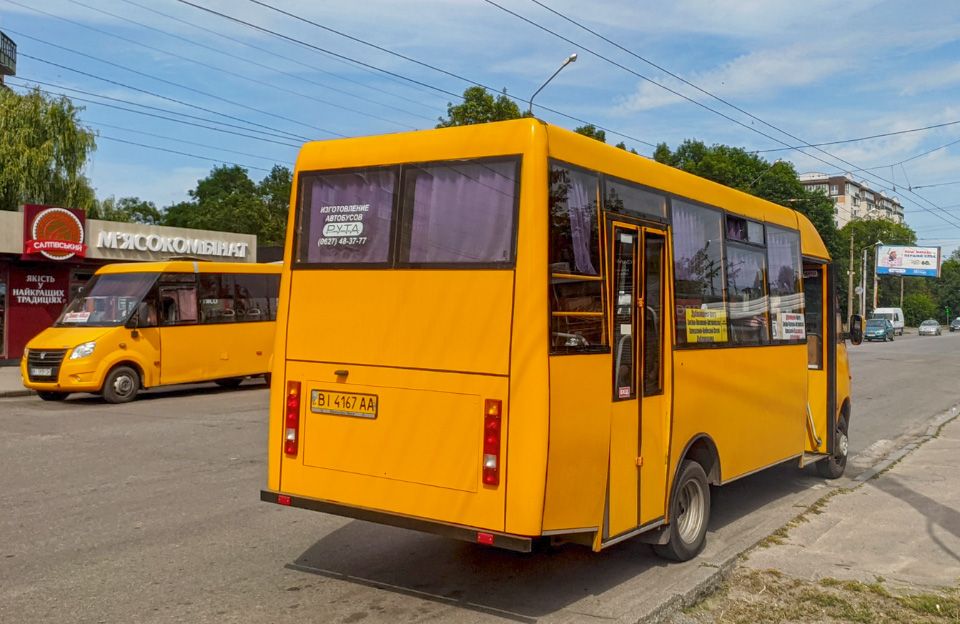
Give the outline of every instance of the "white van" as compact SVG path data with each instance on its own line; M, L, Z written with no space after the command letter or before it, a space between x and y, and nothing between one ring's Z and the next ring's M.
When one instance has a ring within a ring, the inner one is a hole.
M887 307L889 308L876 308L873 312L870 318L877 318L890 320L894 328L894 334L903 336L904 326L904 316L901 308Z

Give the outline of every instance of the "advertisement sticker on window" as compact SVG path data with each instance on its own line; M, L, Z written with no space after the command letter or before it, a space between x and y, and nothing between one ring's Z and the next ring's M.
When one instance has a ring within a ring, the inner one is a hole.
M724 343L728 341L727 328L727 313L723 310L700 309L694 308L685 308L687 343Z
M774 327L774 338L780 340L803 340L806 338L805 329L805 319L804 314L796 313L778 312L776 316L776 321Z

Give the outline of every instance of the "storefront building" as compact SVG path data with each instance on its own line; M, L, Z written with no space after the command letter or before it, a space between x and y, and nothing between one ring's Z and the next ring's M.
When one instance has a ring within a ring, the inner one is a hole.
M18 212L0 211L0 361L18 361L26 343L42 330L52 325L71 298L90 278L99 267L112 262L160 261L186 257L213 261L254 262L257 257L256 236L243 234L95 220L87 220L83 211L58 207L29 205Z

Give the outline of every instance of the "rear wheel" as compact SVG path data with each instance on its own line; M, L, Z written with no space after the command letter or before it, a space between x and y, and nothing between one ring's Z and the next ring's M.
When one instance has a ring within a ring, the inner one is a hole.
M220 386L226 388L236 388L242 383L243 379L242 377L234 377L236 378L231 378L216 380L215 383Z
M682 465L675 485L670 508L669 540L667 544L654 545L655 552L662 557L676 561L686 561L696 556L704 547L707 527L710 513L710 491L705 472L700 464L686 459Z
M841 417L837 423L835 435L835 447L834 452L830 457L823 459L816 463L817 470L821 477L828 479L837 479L843 475L847 461L848 449L848 426L845 418Z
M103 386L103 397L107 402L115 404L129 402L135 398L140 388L140 377L136 370L129 366L118 366L108 373Z
M69 393L64 392L48 391L38 391L37 393L40 398L45 401L62 401L66 399Z

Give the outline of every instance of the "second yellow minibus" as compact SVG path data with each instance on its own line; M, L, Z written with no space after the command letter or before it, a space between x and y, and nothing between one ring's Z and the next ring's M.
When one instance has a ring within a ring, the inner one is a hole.
M280 265L228 263L183 260L163 262L110 264L100 268L78 296L68 304L54 325L28 342L20 366L25 386L35 390L43 400L62 400L74 392L100 393L107 402L120 403L133 400L141 389L163 385L210 381L226 386L236 386L247 376L269 375L275 331Z
M848 366L835 299L835 274L828 251L810 221L797 212L536 120L525 120L306 144L298 158L285 255L270 411L267 488L260 495L266 501L427 531L524 552L538 539L578 542L598 550L637 535L670 559L687 560L703 549L710 513L710 489L787 460L815 464L823 477L836 478L844 471L851 409Z

